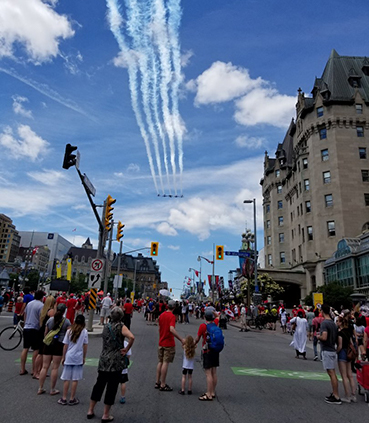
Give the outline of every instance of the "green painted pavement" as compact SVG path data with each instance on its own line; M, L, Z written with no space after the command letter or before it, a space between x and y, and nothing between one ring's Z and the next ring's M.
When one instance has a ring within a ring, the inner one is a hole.
M230 367L235 375L244 376L270 377L274 378L297 379L311 380L324 381L330 381L329 377L327 373L321 372L308 372L287 370L265 369L252 368L236 367Z

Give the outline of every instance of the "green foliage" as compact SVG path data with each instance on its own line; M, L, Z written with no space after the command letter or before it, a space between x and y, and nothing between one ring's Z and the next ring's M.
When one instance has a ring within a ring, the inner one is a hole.
M285 291L283 287L276 282L266 273L261 273L263 274L258 274L258 282L260 290L263 300L266 300L268 296L272 296L274 300L278 299ZM241 292L246 299L247 295L248 283L246 279L241 285ZM255 284L253 278L250 282L250 288L251 296L255 290Z
M38 271L34 269L32 269L27 275L28 282L25 282L25 286L29 286L31 290L36 290L38 285L40 276Z
M315 292L323 293L323 302L338 310L343 306L343 308L352 308L352 300L350 296L353 292L353 287L345 287L341 286L338 282L334 282L329 284L318 287ZM305 304L313 306L313 291L311 291L309 295L306 296L304 300Z
M79 294L87 291L88 290L88 286L87 277L83 273L79 273L79 274L72 276L72 279L70 285L70 292L77 294Z

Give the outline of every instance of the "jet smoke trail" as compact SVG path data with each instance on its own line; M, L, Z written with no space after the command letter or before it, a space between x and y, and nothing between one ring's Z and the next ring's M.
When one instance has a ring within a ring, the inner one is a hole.
M183 157L183 129L181 123L178 104L178 96L179 86L181 82L181 57L179 39L178 35L182 12L180 5L180 0L169 0L168 5L169 14L168 21L168 30L172 47L174 75L172 87L172 111L174 128L178 142L179 163L181 192L182 192Z
M127 61L128 67L129 83L131 95L131 102L141 134L144 140L151 173L157 194L159 193L156 178L150 146L149 139L142 118L138 104L137 85L137 70L136 59L132 57L132 54L125 42L124 38L120 30L123 20L120 11L119 5L116 0L106 0L108 9L108 18L111 30L113 33L124 56Z
M152 55L148 40L149 36L147 33L149 29L149 24L150 14L148 10L141 9L140 6L136 0L126 0L127 14L127 30L133 41L132 45L134 50L138 52L138 60L141 79L141 89L143 108L146 118L147 126L153 142L156 161L162 193L164 194L160 153L158 140L156 130L152 118L150 103L150 80L152 72L149 72L149 60L151 55Z
M168 90L172 77L170 50L169 40L167 36L166 14L164 2L161 0L155 0L155 7L153 15L153 23L157 46L159 53L161 72L161 77L160 92L162 104L162 110L165 128L169 139L170 155L170 160L173 174L173 178L175 195L177 195L176 178L176 172L175 149L173 122L169 107L169 99Z
M157 193L156 169L158 173L158 180L164 197L163 171L162 162L165 170L167 186L171 197L171 186L174 186L174 193L177 197L177 178L179 174L181 195L182 193L183 156L183 126L179 111L179 98L178 94L181 81L181 64L179 36L179 28L182 13L179 0L123 0L126 9L124 17L121 11L119 0L106 0L108 9L108 22L120 48L120 54L128 68L129 82L132 106L142 136L144 140L151 172ZM154 152L154 158L151 153L151 145ZM169 162L171 169L172 176L169 171Z

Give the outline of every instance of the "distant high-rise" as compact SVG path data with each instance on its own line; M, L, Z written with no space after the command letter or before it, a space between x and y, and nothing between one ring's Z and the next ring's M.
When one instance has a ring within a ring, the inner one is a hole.
M0 214L0 262L9 263L14 263L16 256L18 255L20 243L20 237L18 232L13 224L12 220L7 216L3 214Z
M333 49L321 78L316 78L310 97L305 95L300 88L296 106L296 119L292 121L282 143L278 144L274 159L265 153L264 176L261 182L263 196L264 220L265 268L303 270L306 274L306 284L301 290L301 299L315 287L324 284L323 273L324 263L337 248L338 241L343 238L357 236L369 227L369 58L361 57L341 56Z

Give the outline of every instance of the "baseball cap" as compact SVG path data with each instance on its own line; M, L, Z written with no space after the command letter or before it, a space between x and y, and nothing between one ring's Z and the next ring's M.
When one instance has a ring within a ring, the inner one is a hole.
M214 319L214 308L212 307L210 307L205 310L205 319L210 319L208 318Z
M60 303L59 305L58 303L57 310L58 311L62 311L63 313L66 309L66 305L64 303Z
M170 308L174 308L176 303L175 302L174 300L170 300L168 303L168 307Z

